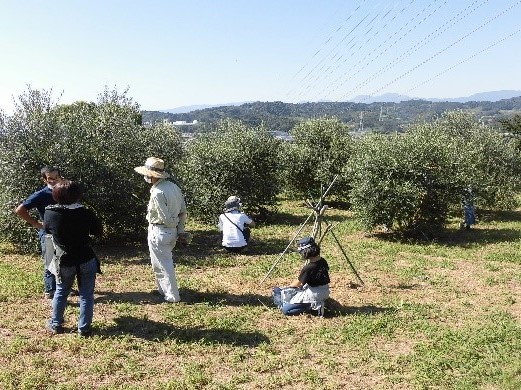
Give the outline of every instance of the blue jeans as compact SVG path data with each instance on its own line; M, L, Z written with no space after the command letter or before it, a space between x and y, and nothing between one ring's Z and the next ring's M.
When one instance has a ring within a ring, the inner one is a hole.
M78 280L80 311L78 326L78 330L84 332L90 330L93 316L94 300L94 292L97 268L97 260L94 258L77 266L60 266L61 283L58 283L52 304L53 311L52 314L52 326L56 328L61 327L64 321L64 314L67 303L67 299L76 276Z
M283 303L281 297L281 288L277 286L273 288L272 293L274 304L282 310L283 314L288 315L295 315L300 314L307 311L311 309L311 303L293 303L295 304L287 303Z
M47 293L53 293L56 289L56 285L55 276L44 267L44 272L43 276L44 286L44 292ZM46 246L45 239L45 234L42 230L42 232L39 232L40 246L41 244L42 259L45 261Z
M311 309L311 303L297 303L291 304L292 303L287 303L282 305L281 309L284 315L297 315L305 312Z

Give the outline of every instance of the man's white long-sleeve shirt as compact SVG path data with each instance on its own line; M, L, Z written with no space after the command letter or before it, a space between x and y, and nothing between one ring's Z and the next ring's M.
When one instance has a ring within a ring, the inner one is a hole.
M151 224L163 225L169 228L177 228L178 233L184 232L184 226L187 214L184 197L179 187L174 183L165 179L161 179L152 185L150 192L151 193L148 206L146 219Z

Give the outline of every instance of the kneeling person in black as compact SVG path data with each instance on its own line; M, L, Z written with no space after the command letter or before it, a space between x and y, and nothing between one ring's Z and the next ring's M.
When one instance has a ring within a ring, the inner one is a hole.
M306 237L297 242L297 249L304 259L310 261L302 269L297 280L291 283L288 287L293 289L294 294L289 301L285 302L281 301L280 295L283 289L279 287L275 287L273 291L274 295L274 299L285 315L293 315L302 313L309 310L318 310L322 315L324 306L324 302L329 296L329 285L330 281L328 264L326 260L320 256L320 247L316 243L312 237Z

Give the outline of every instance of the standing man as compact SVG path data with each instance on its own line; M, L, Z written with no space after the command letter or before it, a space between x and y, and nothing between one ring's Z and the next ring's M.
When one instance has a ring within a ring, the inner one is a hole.
M45 209L48 205L52 205L56 203L52 196L52 189L61 179L60 173L58 168L50 166L43 166L40 172L42 181L47 185L32 194L19 205L15 208L15 213L21 218L38 230L38 236L40 240L42 255L44 262L44 296L49 299L53 298L56 287L55 277L47 268L45 263L46 247L45 233L43 224ZM39 220L34 218L28 211L35 208L37 209L39 216Z
M179 302L180 299L172 253L179 235L184 233L184 227L187 214L183 195L179 187L174 183L165 179L171 176L164 169L164 160L150 156L146 161L144 166L134 168L136 172L142 175L147 183L152 184L146 218L149 223L148 230L148 243L153 270L155 274L158 291L167 302Z

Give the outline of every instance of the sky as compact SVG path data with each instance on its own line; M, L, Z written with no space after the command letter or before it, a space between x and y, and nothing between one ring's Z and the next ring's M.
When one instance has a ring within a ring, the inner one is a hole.
M124 91L145 110L167 110L182 106L227 104L254 101L279 101L297 103L307 101L349 101L361 95L373 96L394 93L421 98L455 98L482 92L501 90L521 90L521 22L521 0L193 0L51 0L0 0L0 109L11 113L15 102L28 88L49 91L59 105L79 101L96 101L106 88Z

